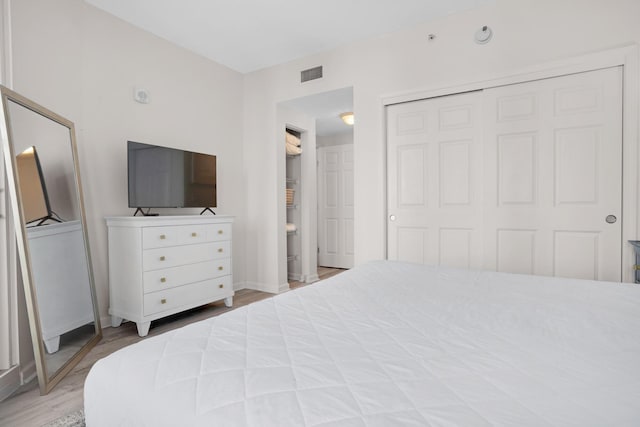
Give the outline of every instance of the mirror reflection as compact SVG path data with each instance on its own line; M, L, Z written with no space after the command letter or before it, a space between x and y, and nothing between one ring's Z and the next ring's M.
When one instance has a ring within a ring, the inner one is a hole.
M43 371L47 377L53 376L99 333L96 323L91 286L91 280L82 222L81 201L75 165L71 129L20 104L9 99L6 105L11 144L15 162L16 189L21 200L25 234L25 251L30 260L31 290L35 297L34 309L36 313L30 319L39 323L44 352L41 356Z

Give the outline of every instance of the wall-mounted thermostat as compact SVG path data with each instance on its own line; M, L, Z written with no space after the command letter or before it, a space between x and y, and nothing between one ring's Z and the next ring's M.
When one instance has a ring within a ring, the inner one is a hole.
M145 89L136 87L135 89L134 87L134 99L135 101L140 103L147 104L150 102L150 97L149 92Z

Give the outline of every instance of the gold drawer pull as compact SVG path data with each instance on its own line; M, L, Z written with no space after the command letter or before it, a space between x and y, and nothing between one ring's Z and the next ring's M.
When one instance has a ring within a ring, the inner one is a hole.
M220 271L224 270L223 269L223 266L219 266L218 269Z
M166 281L166 279L167 278L164 277L160 278L160 282L163 283L167 282Z
M223 234L223 230L218 230L218 234Z
M191 235L193 237L197 237L197 233L196 232L192 232Z
M162 240L166 239L166 235L165 234L161 234L160 237L161 241Z
M164 298L161 299L161 304L166 304L167 300Z
M223 284L219 284L219 288L222 288L220 289L224 288L224 285Z
M165 259L165 256L160 256L160 261L165 261L166 257Z
M221 253L223 252L223 248L218 248L218 252Z

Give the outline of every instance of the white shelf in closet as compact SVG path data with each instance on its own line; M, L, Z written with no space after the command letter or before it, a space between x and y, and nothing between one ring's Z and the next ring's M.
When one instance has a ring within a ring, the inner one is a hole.
M286 188L295 190L292 203L286 206L286 222L297 226L295 231L287 231L287 268L289 280L300 280L302 276L301 247L301 240L300 225L302 222L301 214L302 209L301 172L302 159L301 154L286 154L286 180L285 184Z

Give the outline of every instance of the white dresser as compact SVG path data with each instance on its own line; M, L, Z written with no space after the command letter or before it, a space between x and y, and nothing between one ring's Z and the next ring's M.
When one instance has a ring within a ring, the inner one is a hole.
M29 248L43 340L48 353L58 352L61 335L94 321L94 314L87 261L81 223L78 220L26 228L26 232Z
M118 327L124 318L135 322L140 336L147 336L151 321L192 308L223 299L226 306L231 307L234 293L232 276L231 245L233 216L212 216L107 217L109 252L109 288L110 302L109 313L112 317L112 326Z

